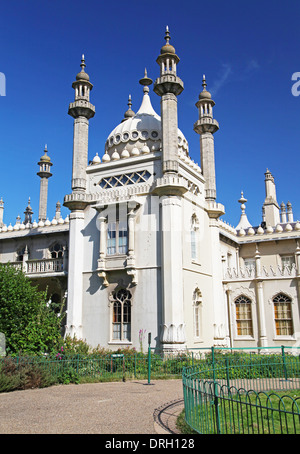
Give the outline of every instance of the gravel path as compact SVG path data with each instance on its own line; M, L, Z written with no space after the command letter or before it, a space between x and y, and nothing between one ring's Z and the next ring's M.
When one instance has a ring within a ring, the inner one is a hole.
M36 389L0 394L0 434L143 434L176 433L175 423L177 414L183 407L182 380L155 380L148 385L147 381L134 381L72 385L61 385L43 389Z

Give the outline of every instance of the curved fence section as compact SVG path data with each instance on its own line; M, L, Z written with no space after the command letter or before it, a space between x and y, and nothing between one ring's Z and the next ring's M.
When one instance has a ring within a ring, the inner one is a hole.
M300 356L282 353L277 355L256 354L240 356L221 354L217 356L212 348L211 362L203 366L184 367L182 375L186 421L193 430L202 434L291 434L300 433L300 367Z

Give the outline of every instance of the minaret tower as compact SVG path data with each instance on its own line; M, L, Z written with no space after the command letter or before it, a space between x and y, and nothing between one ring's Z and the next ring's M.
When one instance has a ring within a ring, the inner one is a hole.
M89 76L85 71L86 64L85 63L84 55L82 55L81 66L81 70L77 75L75 80L72 85L75 91L75 101L69 104L68 114L74 118L73 156L72 183L72 190L82 192L86 191L86 168L88 164L88 141L89 119L93 117L95 113L95 107L90 102L90 92L93 87L89 80Z
M177 101L177 96L183 91L184 87L182 80L177 75L176 67L180 59L175 52L175 48L169 43L170 39L170 33L167 25L165 36L166 44L161 48L161 52L156 61L160 67L160 77L154 82L154 92L161 97L161 111L162 133L162 150L163 154L162 163L162 169L163 173L178 173L178 124Z
M65 196L64 205L68 207L71 211L69 218L69 249L68 282L68 311L66 332L72 336L82 337L82 309L83 287L83 242L84 220L84 211L87 204L85 199L86 185L86 170L88 163L88 141L89 119L93 117L95 113L95 108L90 102L90 92L93 87L89 80L89 76L85 71L85 62L84 55L82 55L81 65L81 69L72 85L75 91L75 101L70 103L68 112L74 119L73 154L72 181L72 194Z
M200 94L196 106L199 112L199 119L194 125L194 129L196 133L200 134L200 142L201 164L202 171L205 178L205 198L209 201L215 201L216 197L215 159L214 146L214 139L213 135L219 128L219 124L213 117L213 107L216 103L212 100L210 92L206 90L207 83L206 85L205 75L203 75L203 90Z
M157 178L153 193L159 196L159 201L161 208L161 246L162 294L162 306L160 340L165 351L174 351L184 348L186 340L183 304L183 264L182 260L183 254L183 215L182 196L187 190L186 181L178 173L178 132L177 97L183 90L183 82L177 77L176 68L179 59L175 52L174 47L169 44L170 37L168 27L165 34L166 44L161 48L161 52L156 61L160 66L160 77L155 81L154 88L155 93L161 96L162 157L162 178ZM148 88L144 77L140 83L145 86L144 90Z
M50 171L52 165L53 165L50 158L47 154L48 150L47 149L47 145L45 145L44 154L40 159L38 163L40 169L37 175L41 178L40 185L39 211L39 220L44 222L47 218L47 209L48 187L48 179L53 175Z
M209 219L209 234L210 255L212 259L212 267L211 271L212 279L212 300L214 311L214 346L227 344L226 335L223 322L225 316L224 307L222 301L223 290L222 285L222 275L221 258L219 244L219 233L218 218L224 214L224 206L216 202L215 154L214 149L214 138L213 134L219 129L219 124L213 117L213 108L215 104L211 97L210 92L206 90L207 83L203 75L203 90L200 94L196 106L199 112L199 118L194 125L194 129L196 133L200 134L200 141L201 163L202 172L205 179L205 193L206 205L205 209Z

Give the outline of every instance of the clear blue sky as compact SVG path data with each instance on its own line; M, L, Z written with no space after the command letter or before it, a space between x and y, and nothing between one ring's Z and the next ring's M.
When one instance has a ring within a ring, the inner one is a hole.
M106 2L98 0L42 0L12 0L1 4L0 19L1 72L6 76L6 96L0 96L0 111L1 125L0 148L1 163L0 194L5 201L4 222L13 225L18 214L22 216L30 195L35 219L38 219L39 181L37 164L46 143L53 163L53 175L49 182L48 214L50 221L55 213L55 203L71 191L73 120L67 113L69 103L73 101L74 93L71 85L80 67L81 53L85 54L88 73L94 86L90 100L96 107L96 116L90 121L89 160L98 152L102 157L106 139L110 132L121 120L127 107L128 94L132 94L133 110L138 110L142 97L142 88L138 82L147 67L149 77L154 80L160 75L156 59L164 42L165 25L169 26L172 42L181 61L178 66L178 74L184 82L185 89L178 99L179 127L188 139L191 158L200 163L199 137L192 129L197 117L195 103L201 90L202 74L206 75L207 83L215 101L214 115L221 127L215 135L216 171L217 179L217 200L225 205L226 214L223 218L233 225L237 225L240 214L239 196L242 189L247 200L247 212L249 220L254 226L261 222L261 209L264 199L264 173L268 167L275 177L278 203L292 201L295 219L300 219L299 181L300 115L300 98L292 95L292 73L300 71L300 0L227 0L202 1L195 0L164 2L160 1L142 2L138 0ZM160 115L160 98L152 91L151 96L153 106ZM64 217L69 211L63 208Z

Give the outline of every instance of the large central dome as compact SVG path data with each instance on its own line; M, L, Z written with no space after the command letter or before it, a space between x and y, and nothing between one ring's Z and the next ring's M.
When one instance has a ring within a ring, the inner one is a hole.
M112 158L117 157L123 158L160 150L162 137L161 130L161 117L155 111L152 106L149 94L149 88L144 86L144 96L140 108L136 114L130 109L126 112L125 117L119 125L115 127L108 137L105 146L105 153ZM188 144L182 132L178 128L178 148L188 155Z

